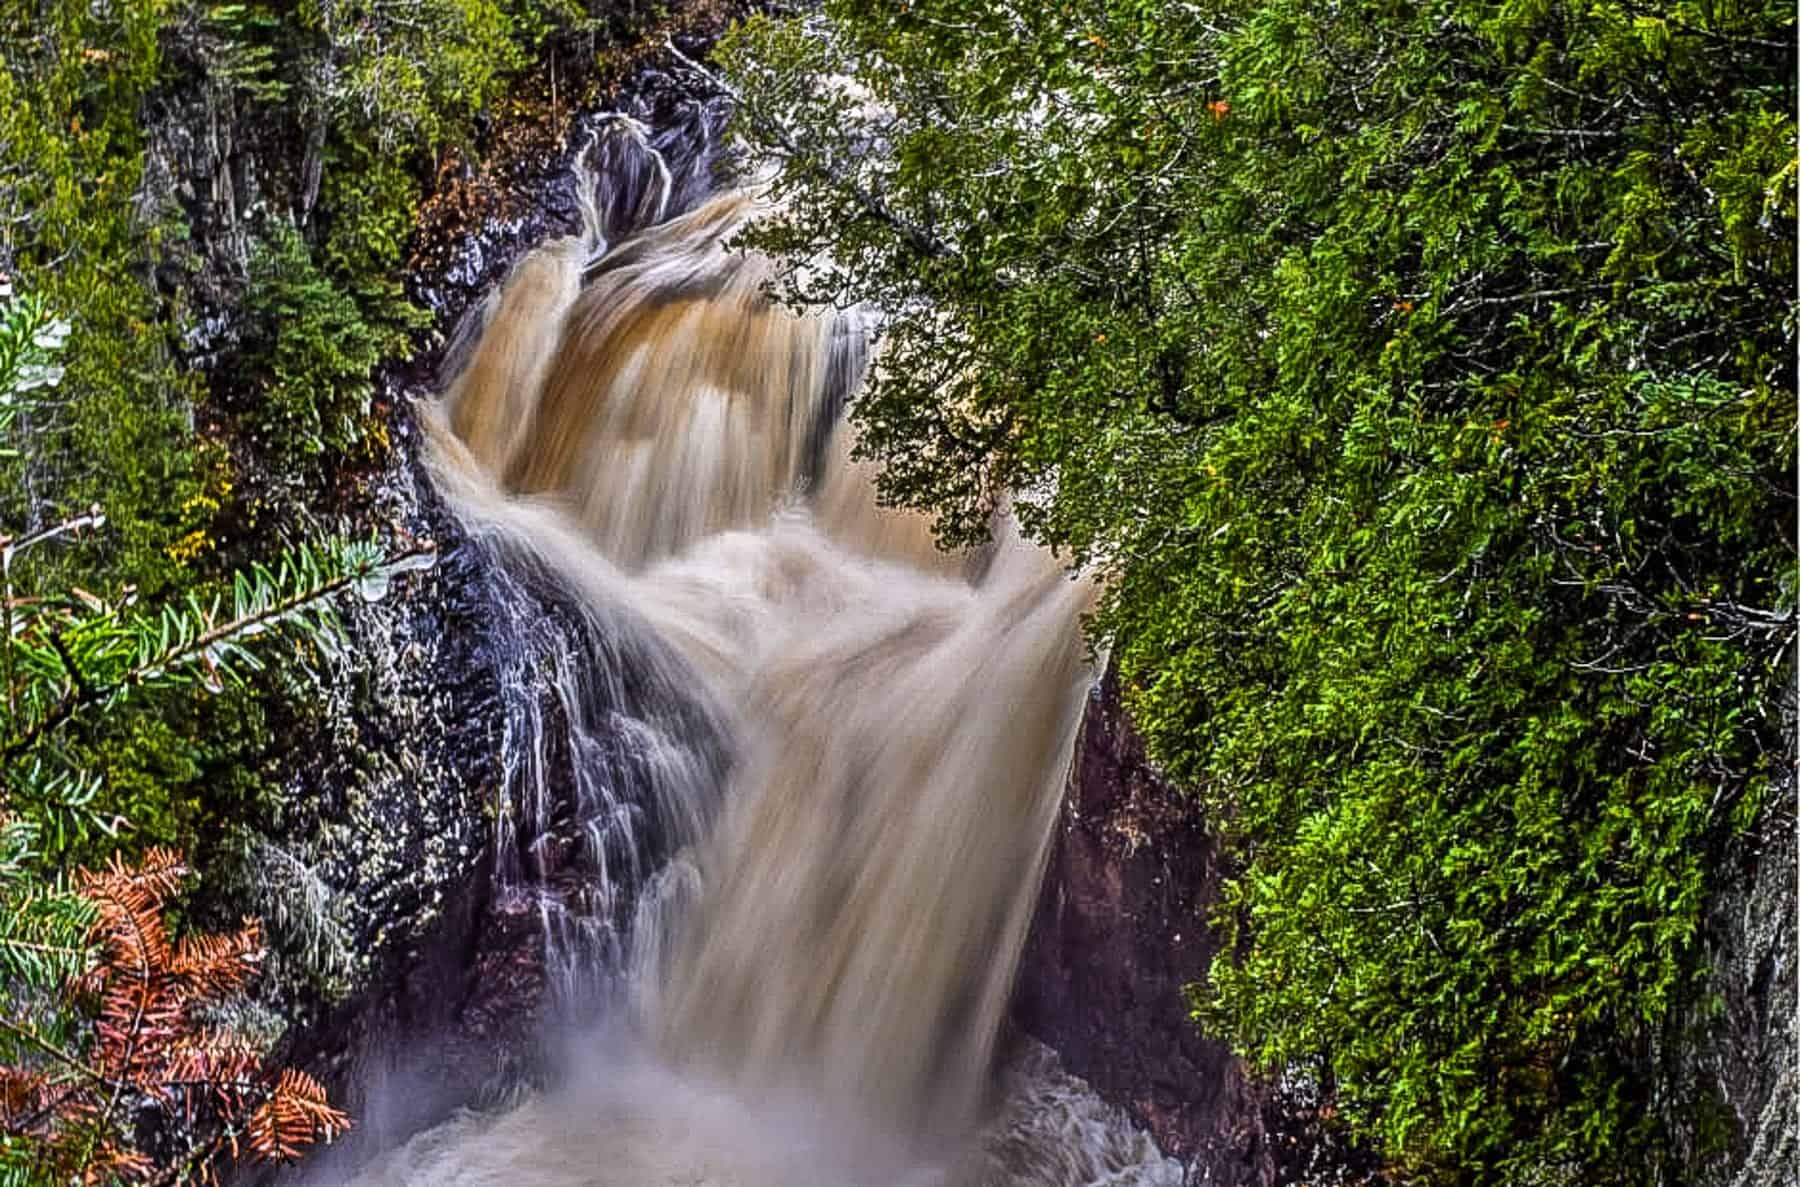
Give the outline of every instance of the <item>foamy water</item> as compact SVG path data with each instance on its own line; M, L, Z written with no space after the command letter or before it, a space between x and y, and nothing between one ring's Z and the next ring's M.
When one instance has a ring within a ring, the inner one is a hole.
M851 463L844 416L869 355L867 327L853 314L797 315L765 299L769 262L726 250L758 200L738 191L623 237L596 212L586 234L547 244L517 266L442 403L426 411L438 480L473 533L520 565L551 573L610 636L632 635L635 654L665 656L655 695L700 703L729 741L729 766L672 760L653 791L668 864L640 881L628 943L608 949L626 989L601 1029L571 1037L566 1082L503 1113L459 1115L364 1168L356 1183L532 1186L1179 1183L1179 1168L1029 1043L995 1066L1004 1017L1042 872L1090 671L1078 627L1094 589L996 520L996 544L971 557L937 552L924 521L877 507L868 471ZM588 209L664 212L668 182L638 128L618 125L603 155L628 173L588 175ZM680 753L679 715L658 716L664 747ZM624 811L605 788L595 818Z

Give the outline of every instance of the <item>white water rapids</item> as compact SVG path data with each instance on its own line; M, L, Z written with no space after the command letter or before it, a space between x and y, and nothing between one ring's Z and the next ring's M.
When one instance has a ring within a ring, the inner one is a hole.
M501 821L523 886L535 865L532 834L559 809L578 816L589 863L604 870L585 912L544 908L552 935L596 933L602 944L566 944L569 961L609 964L618 990L607 1020L578 1037L566 1081L505 1111L462 1114L364 1166L357 1184L567 1187L1179 1183L1181 1169L1034 1046L997 1051L1090 673L1078 626L1093 589L997 521L995 545L967 557L937 552L922 520L878 508L841 414L866 363L865 328L853 314L796 315L767 300L768 262L726 248L758 199L728 192L669 218L669 173L638 127L616 122L584 183L589 232L540 247L514 269L444 400L427 410L438 482L470 529L524 572L549 573L599 637L630 636L640 712L631 722L647 784L626 795L604 771L605 730L625 727L585 709L597 682L617 681L582 651L539 651L513 678L555 682L573 742L574 809L552 807L538 719L515 722L510 764L523 806ZM722 735L729 759L712 762L679 736L700 719ZM651 820L665 859L653 874L635 868Z

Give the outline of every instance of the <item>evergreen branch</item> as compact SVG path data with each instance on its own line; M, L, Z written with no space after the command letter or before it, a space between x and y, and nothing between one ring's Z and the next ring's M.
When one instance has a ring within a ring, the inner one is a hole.
M82 947L41 943L19 940L0 934L0 948L8 948L40 953L76 957L85 956L87 950Z
M226 621L213 623L219 605L207 609L192 601L185 614L166 610L154 626L142 621L129 623L98 641L104 647L136 634L136 655L124 670L108 678L75 683L24 729L0 746L0 761L8 761L31 750L85 709L109 703L133 690L167 681L192 664L203 662L214 676L234 658L253 668L257 662L236 644L297 620L318 631L326 624L331 601L354 589L371 601L385 592L387 575L416 567L435 555L435 545L427 541L386 558L365 547L345 549L345 570L332 576L310 549L297 550L273 573L260 566L234 584L234 615ZM66 668L73 662L65 641L52 632L50 638ZM302 588L284 597L276 590L298 577Z
M86 512L58 522L16 538L0 536L0 562L9 567L13 558L34 547L83 530L105 526L105 514L99 506L95 505Z
M80 670L78 663L70 653L66 642L59 631L52 631L47 634L51 645L69 676L73 691L82 696L91 696L93 691Z
M867 214L896 232L908 245L921 255L934 259L955 258L958 254L954 248L927 230L893 211L879 196L827 168L807 153L787 126L761 112L755 105L748 102L740 90L678 49L672 39L665 39L665 48L682 64L729 98L754 122L761 133L791 161L816 180L849 196Z

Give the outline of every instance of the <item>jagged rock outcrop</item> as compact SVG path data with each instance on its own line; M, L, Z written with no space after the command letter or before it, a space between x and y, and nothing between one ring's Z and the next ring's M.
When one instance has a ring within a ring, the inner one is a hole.
M548 978L542 903L506 893L497 872L496 817L508 810L506 674L548 635L579 641L584 626L565 615L555 588L535 586L466 534L430 484L412 404L440 390L442 347L477 302L533 244L580 228L569 161L582 148L588 116L564 109L498 144L481 168L441 172L405 278L409 296L435 313L435 334L413 358L396 360L377 376L376 407L391 447L378 467L346 466L327 505L305 508L303 530L435 545L436 565L398 578L380 602L346 606L344 636L270 706L284 750L267 761L282 796L273 829L223 840L191 908L199 917L263 916L271 952L253 1007L281 1038L275 1056L318 1075L359 1124L351 1146L383 1146L465 1105L502 1095L543 1069L538 1041ZM145 105L145 171L137 202L146 223L175 216L188 230L150 277L185 325L184 361L230 385L221 367L240 336L236 306L246 283L251 244L274 208L317 186L316 165L304 144L277 143L230 87L208 78L204 29L168 31L169 79ZM602 106L634 116L684 146L669 153L685 179L710 171L722 121L716 97L694 95L645 53L621 51L631 75L620 86L588 88ZM697 56L717 33L730 7L703 1L684 6L655 30ZM546 689L537 708L554 732L560 708ZM329 1172L331 1161L312 1159L307 1173Z
M442 560L386 603L357 611L350 657L326 690L328 726L295 765L288 793L307 810L300 843L323 860L316 874L342 906L355 967L325 992L298 990L283 1053L327 1082L360 1125L348 1144L305 1168L314 1176L402 1140L461 1106L494 1102L547 1072L548 1057L541 1044L555 956L546 950L549 918L563 905L509 886L500 865L511 858L495 818L521 815L516 729L521 711L543 728L542 789L552 804L567 802L572 774L566 702L530 673L569 658L632 667L570 604L556 583L506 560L486 542L471 539L431 486L412 402L435 397L441 386L440 351L394 365L383 384L393 411L394 456L369 505L390 534L432 538ZM570 159L583 148L585 116L575 118L567 138L483 181L514 216L425 236L408 287L437 313L448 340L522 253L545 239L580 229ZM721 120L714 104L689 95L668 75L644 70L615 106L683 144L682 177L708 171ZM549 831L535 839L551 877L578 881L570 839ZM628 785L635 756L626 739L615 739L605 759ZM607 735L611 706L593 703L583 724L588 742ZM645 836L644 862L657 861L655 837Z

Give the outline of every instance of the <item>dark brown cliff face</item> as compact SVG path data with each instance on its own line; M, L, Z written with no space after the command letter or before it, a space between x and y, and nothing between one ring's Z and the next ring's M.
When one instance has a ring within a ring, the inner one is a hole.
M1275 1175L1260 1113L1259 1095L1226 1045L1203 1036L1191 1021L1185 987L1203 979L1218 943L1204 923L1222 882L1219 848L1198 807L1158 778L1120 705L1116 675L1110 672L1091 696L1073 760L1068 791L1037 913L1019 976L1015 1017L1023 1028L1058 1051L1068 1069L1145 1123L1166 1151L1192 1163L1196 1181L1229 1185L1273 1183Z
M1205 1037L1190 1018L1187 987L1202 981L1221 944L1206 923L1230 870L1197 802L1162 780L1121 706L1117 677L1111 671L1091 695L1071 766L1067 794L1016 991L1014 1021L1060 1054L1064 1066L1145 1125L1165 1150L1189 1163L1189 1181L1229 1187L1385 1183L1379 1159L1332 1130L1318 1090L1300 1073L1270 1083L1254 1079L1224 1044ZM1793 786L1783 781L1758 827L1744 843L1737 876L1712 905L1708 940L1722 1007L1716 1015L1682 1022L1684 1038L1643 1074L1672 1076L1682 1099L1710 1098L1727 1111L1731 1140L1708 1159L1707 1182L1746 1187L1791 1183L1800 1131L1793 1065L1795 1017ZM1670 1117L1675 1132L1698 1145L1706 1118Z

